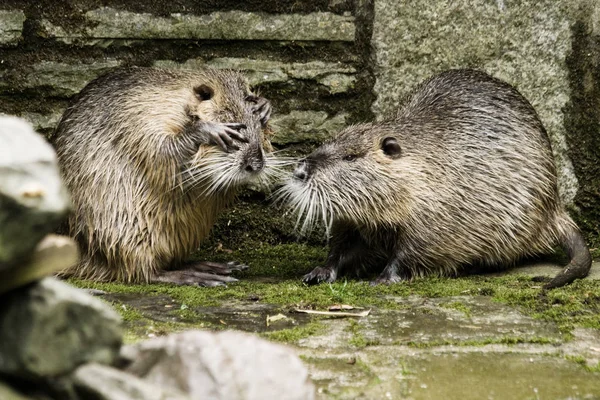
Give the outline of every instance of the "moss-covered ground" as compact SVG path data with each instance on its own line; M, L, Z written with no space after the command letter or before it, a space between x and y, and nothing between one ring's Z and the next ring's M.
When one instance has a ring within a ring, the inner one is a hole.
M248 264L250 268L235 275L240 281L224 287L206 288L163 284L135 285L71 280L74 285L108 292L102 298L112 303L124 319L127 343L188 329L236 329L255 333L269 340L293 345L307 366L321 399L362 398L404 398L429 388L415 399L437 399L442 393L457 392L455 398L464 398L467 376L477 380L478 399L504 389L509 381L516 398L523 398L528 391L540 388L543 399L550 394L600 394L600 386L594 383L600 373L600 344L600 279L585 279L559 289L543 292L540 281L529 274L474 275L457 278L427 278L385 286L370 286L369 282L343 276L336 283L307 286L301 282L302 275L324 262L328 250L318 234L298 242L291 234L290 219L254 206L251 201L246 201L221 217L211 236L195 256L196 260L237 261ZM357 307L351 313L372 310L367 318L346 318L298 313L296 309L325 311L340 303ZM552 261L564 264L560 255Z
M159 323L159 329L168 330L177 328L179 323L190 323L203 320L194 310L200 307L216 307L225 303L235 303L240 305L256 303L274 305L286 311L296 308L323 310L334 304L347 304L359 307L373 307L385 309L396 309L403 306L393 298L416 295L428 298L477 295L490 297L494 301L516 307L524 313L535 318L555 323L563 333L568 335L574 327L586 327L600 330L600 281L592 280L577 281L569 286L549 291L542 291L540 283L528 276L516 274L501 276L470 276L458 278L427 278L385 286L370 286L368 282L342 278L337 283L308 286L300 281L301 275L323 262L326 254L326 247L297 244L261 245L256 243L233 250L213 252L205 251L197 254L197 258L218 261L239 260L251 265L249 269L236 275L241 280L226 287L204 288L163 284L155 285L134 285L114 283L97 283L71 280L77 286L98 289L111 293L157 296L162 295L173 299L179 306L173 311L177 316L177 323ZM304 325L269 334L274 340L293 341L318 331L315 324ZM141 311L122 305L116 308L130 326L135 326L134 322L145 317ZM468 316L470 309L460 302L452 302L441 306L460 311ZM219 325L201 325L219 329Z

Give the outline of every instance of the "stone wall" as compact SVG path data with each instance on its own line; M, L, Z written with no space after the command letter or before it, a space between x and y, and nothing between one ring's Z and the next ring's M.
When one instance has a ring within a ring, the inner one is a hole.
M560 194L566 204L570 206L580 225L591 234L589 238L594 246L598 245L600 214L599 166L600 162L600 106L598 95L600 80L598 51L600 3L593 0L558 1L550 0L473 0L411 1L375 0L374 5L373 48L376 101L371 105L376 118L381 119L394 112L399 101L418 83L431 74L448 68L471 67L482 69L514 85L536 108L549 133L558 169Z
M243 69L260 92L274 102L273 126L277 133L274 142L277 148L297 148L301 153L352 122L384 118L395 110L400 99L421 80L435 72L452 67L479 67L513 84L535 105L550 134L559 170L560 192L586 229L598 236L600 185L598 181L599 104L598 41L600 37L600 6L593 0L556 1L548 0L403 1L389 0L246 1L201 2L190 0L131 2L124 0L71 0L58 3L50 0L4 0L0 8L0 112L20 115L32 121L38 129L50 135L69 99L94 77L116 66L129 65L193 68L203 66Z
M0 111L22 116L32 121L37 129L50 133L56 124L69 99L93 78L113 68L126 65L159 66L169 68L195 68L205 66L243 69L261 93L273 100L275 107L273 125L282 134L274 139L276 144L288 144L320 139L338 130L347 123L370 117L369 76L365 72L366 57L361 54L357 24L361 17L357 5L349 1L323 1L298 3L290 1L241 4L230 2L218 6L191 1L156 1L137 4L123 0L103 2L107 7L98 7L95 1L9 1L3 2L6 10L0 11Z

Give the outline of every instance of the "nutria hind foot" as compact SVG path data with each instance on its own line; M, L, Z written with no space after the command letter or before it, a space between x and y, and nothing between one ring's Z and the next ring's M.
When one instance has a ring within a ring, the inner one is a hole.
M401 276L398 272L397 266L392 266L388 265L376 279L370 282L370 286L384 285L388 285L406 280L406 279Z
M302 280L304 284L312 285L322 283L322 282L331 283L335 282L337 275L337 269L332 267L317 267L307 274L303 276Z
M561 239L561 244L568 254L570 259L569 263L564 270L554 277L550 282L543 286L543 289L551 289L560 287L568 284L577 279L585 278L588 274L590 270L592 262L592 258L588 248L579 230L574 226Z
M153 279L152 283L171 283L179 285L188 285L206 287L225 286L229 283L237 282L239 280L228 275L236 271L242 271L249 268L247 265L236 262L219 263L206 261L194 262L187 263L185 267L181 269L175 270L162 271Z
M189 262L184 265L185 268L196 271L221 275L229 275L235 272L239 271L243 271L249 268L249 266L235 261L225 262L227 263L222 263L206 261L196 261L194 262Z

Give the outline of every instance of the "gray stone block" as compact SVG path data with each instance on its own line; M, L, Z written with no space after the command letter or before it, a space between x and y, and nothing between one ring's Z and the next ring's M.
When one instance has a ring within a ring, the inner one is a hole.
M0 10L0 45L16 45L22 37L23 24L26 18L22 10Z
M154 385L132 375L103 365L95 364L87 364L77 369L73 376L73 381L81 395L82 399L92 398L96 400L188 400L191 399L180 393Z
M49 232L54 229L66 214L70 204L67 190L61 180L56 156L54 150L41 136L34 132L29 124L19 118L0 115L0 270L8 268L19 262L23 262L28 258L39 241Z
M56 128L64 110L62 109L57 109L48 114L44 114L31 112L23 112L20 117L32 124L33 128L38 131L41 130L52 130Z
M331 137L342 129L347 125L348 113L340 113L330 118L326 112L320 111L293 111L286 115L277 115L273 116L270 122L275 134L271 141L275 144L281 145L306 141L321 142Z
M110 306L79 289L74 288L53 278L46 278L36 284L16 290L2 296L0 302L0 367L0 373L31 380L54 377L68 374L80 365L89 362L112 364L116 359L121 345L122 337L120 318Z
M592 30L591 34L594 35L600 35L600 3L592 1L592 7L591 9L592 11L590 15L590 23Z
M281 83L293 80L313 80L327 87L331 94L346 92L352 88L356 79L353 75L357 72L354 67L340 63L336 63L316 61L304 63L286 63L277 61L242 58L216 58L211 60L191 59L183 63L179 63L168 60L155 61L154 66L164 68L201 69L207 67L218 69L232 69L244 71L249 81L252 86L271 83Z
M314 386L310 380L307 369L291 349L267 341L248 334L232 331L219 332L190 331L179 334L175 334L146 341L125 350L134 361L126 370L162 388L180 390L195 399L259 400L266 399L307 400L315 399Z
M108 71L121 65L120 61L108 59L104 61L98 61L91 63L83 63L79 62L71 63L67 63L51 61L43 61L33 65L24 78L13 82L6 80L0 83L0 91L9 91L15 88L22 89L33 89L41 87L46 88L45 94L62 97L69 97L79 92L91 80Z
M565 202L572 202L578 186L571 162L566 153L567 148L563 123L563 109L569 98L568 72L565 61L571 49L571 27L579 2L559 2L552 0L512 2L479 0L475 1L462 0L454 2L399 2L391 0L377 0L375 4L375 15L372 42L376 58L376 83L374 89L378 97L372 108L378 119L392 115L402 97L424 79L444 69L471 66L480 68L514 85L535 107L549 132L559 171L559 188Z
M319 12L302 15L298 14L272 14L237 11L217 12L205 15L172 14L168 17L159 17L145 13L135 13L106 7L89 11L85 15L88 23L86 27L79 30L70 30L53 24L45 19L42 24L47 36L68 41L77 39L187 39L248 40L307 41L353 41L355 32L354 17L337 15L329 12Z
M28 262L15 264L12 268L4 269L0 269L0 295L11 290L41 279L46 276L59 272L68 268L75 264L79 259L79 250L77 245L74 240L69 237L49 234L37 245L31 257Z

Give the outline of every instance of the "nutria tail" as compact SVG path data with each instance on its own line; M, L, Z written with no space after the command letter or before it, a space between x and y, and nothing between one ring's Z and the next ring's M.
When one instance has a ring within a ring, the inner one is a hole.
M562 232L559 238L561 245L568 254L570 259L569 263L564 270L552 279L549 283L544 286L544 289L550 289L560 287L570 283L579 278L583 278L587 276L591 267L592 259L591 255L582 235L576 226L569 218L567 223L563 224Z

